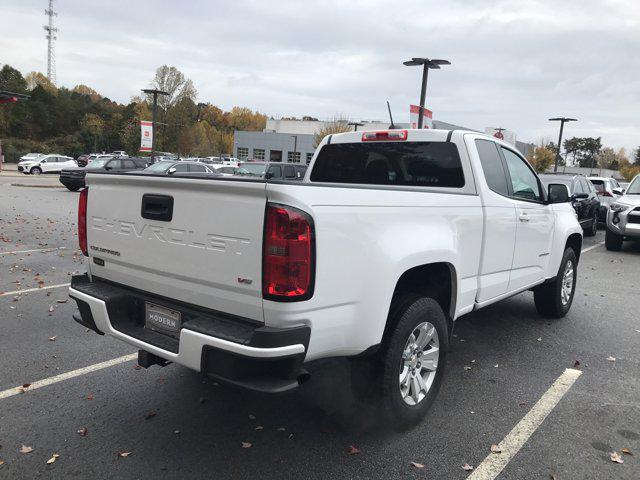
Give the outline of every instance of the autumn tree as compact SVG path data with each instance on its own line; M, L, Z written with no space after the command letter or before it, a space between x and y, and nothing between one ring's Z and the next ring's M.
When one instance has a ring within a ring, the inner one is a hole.
M81 124L83 130L93 136L94 143L93 144L93 151L96 152L97 150L97 145L98 137L103 134L104 126L104 122L98 115L91 113L87 113L83 118Z
M545 146L538 146L534 148L533 153L526 158L538 173L542 173L546 171L550 166L554 164L556 155L554 151L549 148Z
M27 83L27 89L32 90L39 86L46 90L48 92L54 95L58 94L58 89L45 75L40 72L33 71L26 75L25 79Z
M314 142L313 144L315 149L320 144L325 137L329 135L348 132L353 130L348 124L348 119L337 118L329 122L328 122L322 127L314 134Z

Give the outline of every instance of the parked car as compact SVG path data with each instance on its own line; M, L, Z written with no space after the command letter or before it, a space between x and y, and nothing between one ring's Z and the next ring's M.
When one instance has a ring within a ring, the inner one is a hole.
M611 204L607 214L605 244L607 249L613 251L617 251L621 250L624 240L640 240L640 175L637 175L630 183L625 192Z
M89 175L78 204L78 235L88 274L73 276L69 293L80 307L74 320L97 333L111 335L139 350L138 363L143 367L174 362L248 390L278 393L290 391L309 378L305 363L332 357L350 357L355 394L380 406L383 414L405 428L419 423L434 401L442 381L453 325L458 317L529 289L542 316L565 317L574 299L583 232L567 199L565 185L549 184L549 197L528 161L509 144L477 132L424 129L353 132L331 135L322 141L304 181L294 184L232 178L225 181L198 177L190 186L184 178L110 175Z
M595 177L587 177L594 186L600 199L601 206L599 214L599 220L602 222L606 222L607 212L610 206L623 192L618 182L614 178L608 177Z
M60 174L59 181L71 191L76 191L85 187L85 180L86 174L90 172L107 171L114 173L145 169L147 165L147 159L131 157L124 158L101 155L91 160L85 167L66 168Z
M189 173L190 174L216 174L215 170L204 164L198 162L184 161L161 161L150 165L141 172L139 173L163 174L172 175L176 173L181 174Z
M601 204L593 184L584 175L574 174L542 174L539 179L547 186L553 183L566 185L568 192L568 199L575 211L579 222L587 236L594 236L597 232Z
M114 151L109 154L110 155L116 157L128 157L126 151Z
M239 170L239 167L232 166L220 164L213 164L209 166L217 172L224 176L232 176L236 175Z
M43 173L59 173L62 169L77 166L76 162L72 157L55 154L49 154L47 155L43 155L35 159L22 161L18 163L18 171L27 174L39 175Z
M628 188L630 184L630 182L618 182L619 184L619 186L623 194L625 193Z
M27 153L27 154L20 157L20 162L28 161L32 161L44 155L45 154L39 153Z
M77 162L78 166L83 167L87 165L90 162L96 159L101 158L112 158L113 156L114 155L104 154L99 154L93 153L86 155L82 155L78 157Z
M239 165L239 161L237 158L225 156L219 157L221 156L210 156L205 159L210 161L206 163L208 163L217 164L231 166L237 166Z
M301 164L280 163L260 162L240 162L236 175L257 177L275 180L303 180L305 174L308 166Z

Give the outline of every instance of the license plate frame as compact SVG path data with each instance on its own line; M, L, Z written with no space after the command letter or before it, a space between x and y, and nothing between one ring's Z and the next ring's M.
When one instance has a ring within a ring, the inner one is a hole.
M145 302L145 328L166 335L176 338L179 338L180 332L182 325L182 316L181 312L168 308L149 302Z

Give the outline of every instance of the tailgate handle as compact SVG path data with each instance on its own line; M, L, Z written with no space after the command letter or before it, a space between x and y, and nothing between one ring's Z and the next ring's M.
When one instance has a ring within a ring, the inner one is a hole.
M173 212L173 197L168 195L148 194L144 194L142 199L141 216L146 219L162 221L171 221Z

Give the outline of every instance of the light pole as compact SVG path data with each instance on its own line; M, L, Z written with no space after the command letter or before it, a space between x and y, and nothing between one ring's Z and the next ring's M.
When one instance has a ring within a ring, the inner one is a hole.
M152 116L152 137L151 160L151 164L155 163L155 143L156 131L155 127L156 123L157 107L157 101L158 95L169 95L169 93L156 89L142 89L142 92L153 95Z
M350 122L346 125L352 126L354 127L354 131L356 131L358 130L358 126L364 126L364 123L358 122Z
M294 149L292 157L292 158L295 163L295 154L297 151L297 135L292 135L292 138L294 138Z
M406 66L412 66L423 65L423 72L421 89L418 122L418 129L422 129L423 123L423 113L425 100L428 75L428 69L440 69L440 65L450 65L450 61L441 59L413 58L402 63Z
M560 157L560 153L563 131L564 123L578 120L574 118L560 117L549 118L549 121L560 121L560 128L557 153L555 161L554 169L554 173L557 173L557 170Z

